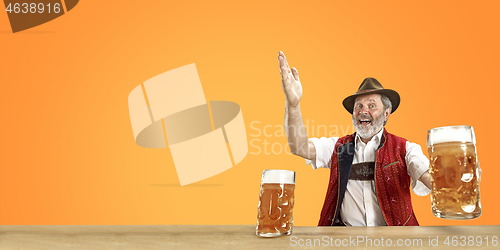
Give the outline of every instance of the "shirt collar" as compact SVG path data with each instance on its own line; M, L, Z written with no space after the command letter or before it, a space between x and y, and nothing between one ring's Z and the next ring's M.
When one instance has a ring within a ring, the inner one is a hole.
M376 134L372 137L370 141L375 140L375 142L377 145L380 144L381 138L383 134L383 132L385 128L383 126L382 129ZM360 142L364 144L365 144L361 139L361 138L357 132L356 134L356 144Z

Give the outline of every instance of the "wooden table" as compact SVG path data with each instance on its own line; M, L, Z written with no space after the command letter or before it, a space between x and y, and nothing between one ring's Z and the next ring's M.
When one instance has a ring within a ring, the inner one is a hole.
M285 236L274 238L262 238L255 236L255 225L149 225L116 225L114 226L0 226L0 250L53 249L118 249L122 250L131 249L254 249L262 250L269 249L332 249L336 248L351 249L359 248L394 249L500 249L500 226L476 226L416 227L295 227L291 236ZM479 239L483 241L479 247Z

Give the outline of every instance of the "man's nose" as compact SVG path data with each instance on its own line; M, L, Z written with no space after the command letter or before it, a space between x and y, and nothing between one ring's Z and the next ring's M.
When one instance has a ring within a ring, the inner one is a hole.
M365 115L369 113L368 111L369 111L368 107L364 106L359 110L359 113Z

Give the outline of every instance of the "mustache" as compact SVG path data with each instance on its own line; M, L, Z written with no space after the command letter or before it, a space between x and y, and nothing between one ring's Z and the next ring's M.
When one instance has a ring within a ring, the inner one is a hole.
M362 119L370 119L368 120L373 121L373 118L369 115L359 115L356 120L356 122L357 122Z

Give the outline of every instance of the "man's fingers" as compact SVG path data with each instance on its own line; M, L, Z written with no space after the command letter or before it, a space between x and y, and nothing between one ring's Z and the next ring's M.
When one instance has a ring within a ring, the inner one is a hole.
M278 60L280 64L280 68L283 67L285 67L286 71L286 73L289 73L290 68L289 67L284 57L280 56L279 55Z
M291 70L293 75L293 76L296 81L300 81L299 78L298 70L294 67L293 66Z
M286 58L283 52L281 50L279 53L278 59L280 66L280 70L282 81L283 88L287 94L291 89L292 87L292 79L298 79L298 72L295 68L294 71L295 73L291 70L286 60Z
M279 57L283 58L282 59L283 64L281 65L284 65L290 72L290 68L285 55L281 50L279 53Z
M281 66L280 69L281 73L282 81L287 81L288 79L289 73L287 72L288 70L283 66Z
M290 73L290 68L288 63L286 57L282 51L281 53L284 60L284 63Z
M280 65L280 70L282 78L283 81L288 80L291 74L290 69L287 64L284 58L285 57L279 56L278 61L279 59Z
M292 86L290 80L291 79L287 79L283 78L282 83L282 87L285 93L285 95L288 95L292 88Z
M298 80L298 73L297 69L293 68L291 70L286 59L286 57L282 51L280 51L279 54L278 59L280 66L280 73L281 71L282 81L292 80L290 79L292 76L293 75L294 80Z

